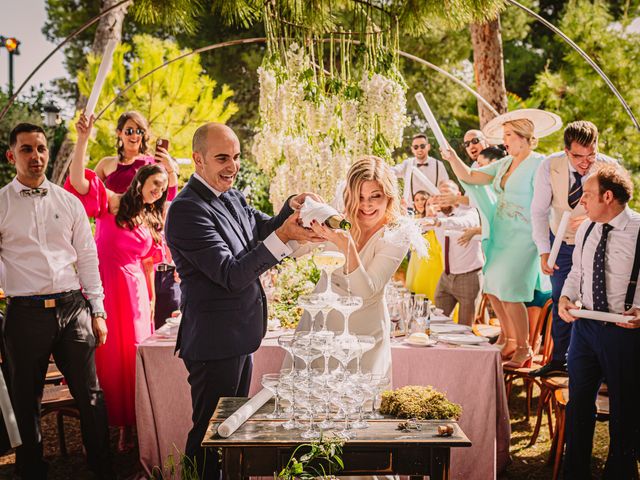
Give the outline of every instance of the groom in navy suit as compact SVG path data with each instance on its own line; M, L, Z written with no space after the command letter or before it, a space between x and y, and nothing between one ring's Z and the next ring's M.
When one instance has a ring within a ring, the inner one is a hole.
M193 154L195 173L170 206L166 224L166 238L180 276L182 321L179 329L176 347L189 373L193 412L193 426L188 436L185 452L189 458L195 460L200 478L217 479L219 475L217 454L212 450L205 455L200 445L220 396L248 396L252 367L252 352L257 350L266 331L267 313L266 298L258 277L292 252L287 241L322 241L298 224L298 210L306 196L317 196L306 193L291 197L276 216L270 217L248 205L242 193L232 188L240 167L240 146L238 138L230 128L222 124L210 123L199 127L193 138Z

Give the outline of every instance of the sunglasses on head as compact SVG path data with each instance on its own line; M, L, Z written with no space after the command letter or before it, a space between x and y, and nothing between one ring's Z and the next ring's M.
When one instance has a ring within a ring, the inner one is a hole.
M144 135L146 130L139 128L134 129L133 127L129 127L125 129L124 129L123 133L127 136L130 136L134 134L134 133L138 135Z
M413 150L417 150L418 148L423 149L425 149L427 146L427 144L423 144L425 143L421 144L417 144L412 146Z
M464 140L463 144L465 148L468 148L471 144L475 145L479 143L482 139L477 137L465 142Z

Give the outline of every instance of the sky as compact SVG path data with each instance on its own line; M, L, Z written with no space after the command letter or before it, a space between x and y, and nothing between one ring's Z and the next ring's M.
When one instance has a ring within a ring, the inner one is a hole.
M4 7L0 16L0 35L7 37L16 37L21 43L19 47L20 55L14 56L14 84L16 89L38 64L55 48L55 44L48 42L41 31L46 19L45 0L0 0L2 6L10 5L9 9ZM62 50L55 55L42 67L25 87L24 91L28 91L31 86L37 87L41 84L48 85L51 80L68 75L63 65L64 57ZM3 47L0 51L0 84L6 90L9 81L8 66L8 52Z

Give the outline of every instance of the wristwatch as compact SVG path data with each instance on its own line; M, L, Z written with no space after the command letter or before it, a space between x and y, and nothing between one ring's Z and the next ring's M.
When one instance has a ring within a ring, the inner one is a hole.
M102 320L106 320L107 316L106 312L93 312L92 315L92 317L98 317L104 319Z

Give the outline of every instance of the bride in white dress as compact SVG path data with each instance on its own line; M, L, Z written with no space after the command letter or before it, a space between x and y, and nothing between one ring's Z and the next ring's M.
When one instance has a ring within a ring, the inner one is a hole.
M396 177L386 162L378 157L368 156L354 163L348 173L346 187L344 192L345 216L352 224L351 231L335 230L315 222L311 227L317 235L327 240L325 250L338 250L346 256L344 268L332 274L332 289L340 296L350 295L362 297L364 306L352 314L349 321L349 329L352 334L373 336L376 342L374 348L364 355L361 362L362 371L391 375L390 323L389 316L384 294L385 287L408 251L409 243L403 236L392 234L393 227L400 217L399 195ZM341 331L344 325L342 315L335 310L328 315L327 326L330 330ZM298 330L310 330L309 317L305 315L298 326ZM325 291L324 277L317 286L315 291Z

